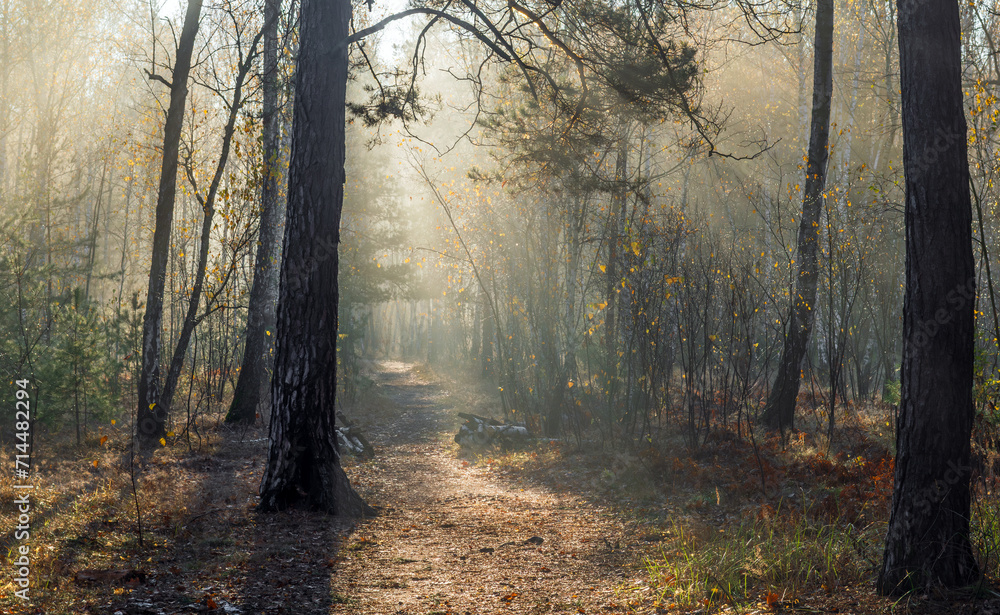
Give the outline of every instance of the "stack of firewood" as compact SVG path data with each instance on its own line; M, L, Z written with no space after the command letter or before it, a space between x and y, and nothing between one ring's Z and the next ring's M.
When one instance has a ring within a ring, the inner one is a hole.
M460 417L466 419L455 438L455 442L465 448L484 448L496 444L506 447L523 442L531 437L525 425L505 423L492 419L466 413L457 413Z

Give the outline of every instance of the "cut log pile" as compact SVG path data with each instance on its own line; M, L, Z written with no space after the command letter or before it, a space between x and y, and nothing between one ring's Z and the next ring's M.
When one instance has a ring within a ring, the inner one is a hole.
M493 419L461 412L457 415L466 420L455 437L455 442L465 448L484 448L496 444L506 447L525 442L531 435L524 425L505 423Z
M370 443L365 437L359 428L350 421L343 413L338 411L336 416L337 422L336 430L339 449L342 454L348 454L356 456L363 459L372 459L375 455L374 447Z

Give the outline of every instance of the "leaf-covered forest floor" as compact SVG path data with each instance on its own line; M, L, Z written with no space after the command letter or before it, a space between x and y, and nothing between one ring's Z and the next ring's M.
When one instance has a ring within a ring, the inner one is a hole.
M453 413L463 409L460 395L407 365L395 363L377 376L380 387L400 414L371 429L379 454L373 462L354 467L351 474L368 501L385 508L382 516L358 527L331 583L342 602L332 612L370 614L601 612L608 609L619 610L622 600L617 588L641 575L621 545L626 533L622 520L601 507L589 505L579 494L556 492L539 486L510 484L493 476L489 468L456 456L455 445L448 441L462 421Z
M76 613L140 615L183 613L419 615L582 613L837 613L1000 614L1000 602L981 589L979 600L927 594L894 601L873 595L874 567L878 563L892 473L886 443L875 436L883 415L846 421L828 451L803 433L783 448L774 438L752 444L722 429L693 455L680 436L635 451L615 451L585 433L512 451L463 451L453 441L461 412L490 415L493 396L485 385L453 379L421 366L386 361L373 367L372 384L347 411L377 448L374 461L344 460L349 477L368 501L381 509L379 517L353 522L301 510L268 516L255 512L256 491L266 453L266 428L231 431L209 416L198 433L174 436L137 475L134 496L122 425L104 427L82 447L41 438L34 461L30 606L13 596L15 493L8 468L0 480L0 529L7 553L0 583L0 613ZM143 543L138 543L136 500L142 513Z

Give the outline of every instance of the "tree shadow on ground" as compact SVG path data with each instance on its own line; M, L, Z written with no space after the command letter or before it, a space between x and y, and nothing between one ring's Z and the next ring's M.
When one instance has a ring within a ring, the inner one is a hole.
M359 522L303 509L265 515L256 510L256 491L266 452L265 430L259 428L242 442L223 435L214 450L160 460L165 482L186 483L183 506L172 519L162 515L150 519L147 541L155 545L150 559L141 564L146 574L146 582L115 595L100 611L128 615L159 615L178 612L237 613L245 615L325 614L342 599L332 590L332 580L337 571L341 548Z

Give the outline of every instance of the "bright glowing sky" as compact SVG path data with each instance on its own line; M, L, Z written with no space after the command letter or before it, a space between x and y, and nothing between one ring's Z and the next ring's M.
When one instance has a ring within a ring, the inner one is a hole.
M384 62L390 62L394 57L393 48L395 42L403 40L408 24L413 18L403 20L399 20L388 25L383 32L382 40L383 44L378 52ZM183 11L187 5L186 0L150 0L159 6L159 15L164 18L169 18L175 20L179 23L183 20ZM402 10L407 5L407 0L375 0L372 21L377 21L390 13Z

